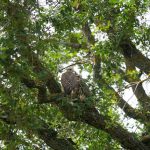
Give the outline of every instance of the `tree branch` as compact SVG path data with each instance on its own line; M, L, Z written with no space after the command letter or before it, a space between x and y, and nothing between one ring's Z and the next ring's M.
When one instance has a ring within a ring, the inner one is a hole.
M32 53L32 54L28 56L28 63L33 66L33 70L38 76L39 80L43 81L44 83L47 87L50 93L61 93L61 89L60 86L56 80L51 72L46 68L45 68L39 59L36 55ZM42 74L43 72L43 75L41 79L40 74Z
M119 45L121 47L122 51L121 51L126 60L126 61L131 62L133 62L131 63L142 71L146 73L147 74L149 74L150 72L150 59L149 59L142 54L135 46L131 41L132 40L127 39L122 41L121 41Z
M116 123L111 125L111 126L107 124L107 122L111 123L111 119L100 114L99 113L94 107L92 107L85 103L78 103L78 107L75 106L77 105L72 104L67 97L65 98L61 97L60 95L56 95L56 97L55 96L50 98L52 100L53 98L53 101L60 109L64 114L66 118L67 118L71 121L81 121L93 126L94 127L105 131L111 135L112 137L120 142L124 148L128 148L133 149L138 146L139 148L139 150L142 150L142 148L145 148L145 150L147 149L143 144L135 139L133 135L129 133ZM56 98L57 99L57 98L61 99L59 101L54 99ZM79 114L79 110L81 111ZM46 134L42 135L43 136ZM79 108L80 106L80 110ZM48 142L47 140L46 142ZM46 132L47 134L47 131ZM120 138L121 137L123 138Z
M138 141L134 136L134 135L128 132L115 122L116 123L111 123L111 119L108 117L104 116L100 114L99 113L96 109L97 108L91 107L83 103L80 104L77 106L80 107L81 112L80 113L78 112L79 108L72 107L72 105L65 105L64 107L60 107L62 108L65 113L66 118L67 118L72 121L79 121L84 122L98 129L102 130L106 132L115 139L121 143L124 148L132 150L138 149L136 150L148 150L148 148L141 143L143 142Z
M40 138L44 140L47 145L48 145L55 150L67 150L65 149L70 150L74 150L76 149L72 146L76 143L72 143L74 142L70 139L66 139L58 138L57 136L57 132L53 129L48 126L42 121L42 127L37 129L38 130L36 130Z
M90 44L94 44L95 42L94 36L93 36L89 26L87 21L82 27L82 30L84 34L87 39L87 40Z
M113 93L114 93L116 98L117 104L125 113L125 114L131 118L135 119L143 123L142 121L144 121L149 122L150 118L150 116L148 115L147 115L140 113L140 110L135 109L128 104L113 88L109 86L109 83L108 85L104 79L103 79L101 74L99 73L101 72L100 61L102 60L98 59L97 60L97 61L94 66L94 77L95 83L100 87L98 88L102 88L102 86L104 86L108 89Z
M143 108L145 112L145 110L148 110L149 112L150 106L150 99L147 95L142 85L142 82L138 82L139 81L141 81L139 77L137 76L139 75L134 76L134 77L131 75L126 75L126 78L125 78L127 82L131 83L136 82L138 83L136 84L134 84L130 87L132 87L133 92L137 98L137 99ZM125 55L126 70L128 72L134 72L132 71L136 72L136 70L134 62L130 59L128 59Z
M59 138L57 136L58 133L52 128L48 126L45 122L40 119L34 118L34 116L32 116L32 120L34 120L34 121L39 123L39 127L34 127L34 122L32 126L34 128L29 127L28 128L26 132L28 132L30 130L34 131L34 133L37 133L40 138L49 146L55 150L67 150L65 149L70 150L75 150L74 146L72 145L75 145L71 139ZM14 120L10 119L11 118L8 113L7 115L6 113L5 117L1 116L0 115L0 119L4 122L9 125L15 125L13 124L17 125L17 122L14 117ZM22 123L25 122L21 120L18 122ZM3 139L3 138L0 140L6 140L7 143L8 139ZM21 128L21 130L25 130L23 129ZM25 117L24 118L25 120Z

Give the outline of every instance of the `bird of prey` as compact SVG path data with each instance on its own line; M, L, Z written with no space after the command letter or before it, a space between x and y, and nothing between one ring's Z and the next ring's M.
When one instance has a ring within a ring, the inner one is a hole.
M72 68L68 68L70 69L66 69L68 70L62 74L61 79L61 83L63 87L64 91L64 92L66 95L70 95L72 99L77 98L82 101L87 97L90 96L90 92L89 88L81 76L76 73Z

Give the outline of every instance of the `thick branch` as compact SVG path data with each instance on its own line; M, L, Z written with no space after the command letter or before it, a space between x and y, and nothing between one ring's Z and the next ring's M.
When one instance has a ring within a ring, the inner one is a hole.
M100 89L103 85L104 86L108 89L113 93L114 93L116 98L117 104L125 113L125 114L131 118L135 119L141 122L144 121L148 122L150 120L150 116L145 115L147 116L143 115L145 114L140 113L140 111L135 109L128 104L113 88L109 86L106 82L102 77L100 74L100 66L99 64L101 63L97 62L94 67L94 79L97 84L99 87Z
M37 96L38 100L38 103L42 104L49 103L55 104L56 102L56 104L60 102L60 98L61 99L65 96L63 95L65 94L61 93L52 94L48 96L46 90L46 86L42 85L43 84L39 85L41 84L35 84L37 83L33 80L23 77L22 79L21 77L21 82L26 86L31 89L34 88L36 88L38 91L38 98Z
M113 138L120 142L124 148L135 149L136 147L140 147L137 149L141 150L145 148L145 150L147 149L143 144L135 139L133 135L129 133L120 126L115 124L118 124L116 123L111 125L111 127L108 123L112 122L111 121L110 119L102 115L93 107L92 108L86 105L86 103L79 103L77 108L75 104L70 103L68 98L61 97L60 95L55 95L57 96L51 97L51 99L60 109L69 120L80 121L81 121L93 126L94 127L105 131L110 134ZM57 139L55 142L55 135L52 139L51 136L51 134L46 134L50 131L46 129L41 129L37 132L40 134L40 138L41 136L48 145L49 141L52 147L53 145L55 148L56 142L60 145L67 140L60 140L60 138L58 143ZM79 108L80 106L81 113L78 112ZM59 101L56 100L59 99ZM61 144L59 144L60 141ZM126 105L125 107L127 107Z
M131 118L135 119L143 123L143 121L149 122L150 118L150 115L146 115L142 113L141 112L140 110L136 109L135 109L128 104L114 89L108 85L107 84L107 89L108 87L110 91L114 93L116 98L117 104L125 113L125 114Z
M123 147L127 149L134 150L147 150L149 149L145 146L139 141L135 138L133 137L135 136L128 132L116 123L111 124L113 125L108 124L112 121L110 119L103 116L99 114L97 110L95 109L88 109L84 115L82 116L83 122L89 123L88 124L93 126L98 129L101 129L105 131L111 135L112 137L113 138L120 142L122 146Z
M94 44L95 42L94 36L93 36L89 26L87 22L82 26L82 30L84 34L87 39L87 40L90 44Z
M79 121L84 122L98 129L102 130L106 132L115 139L121 143L122 147L127 148L125 149L136 150L148 150L148 148L141 143L143 142L138 141L134 136L134 135L128 132L115 122L116 123L112 123L111 119L100 114L99 113L94 107L90 107L83 103L78 105L78 108L73 107L73 106L68 104L63 107L62 107L66 117L70 120ZM79 106L81 111L79 115L78 109L79 111L79 109Z
M36 127L36 129L33 124L32 127L34 128L28 128L26 132L28 132L28 130L30 130L35 131L33 132L38 134L38 135L47 145L55 150L67 150L65 149L70 150L75 150L74 146L72 146L76 144L70 139L68 139L58 138L57 135L58 133L53 129L48 126L45 122L39 119L35 118L32 116L34 121L39 123L40 125L40 127ZM5 119L4 117L0 117L0 119L6 123L7 124L12 125L17 124L17 121L13 120L11 120L9 119L9 115L6 115ZM3 140L9 141L7 140L9 139L5 140L7 139L0 139ZM21 119L20 122L23 122ZM23 130L25 129L20 129Z
M60 86L56 80L53 75L48 69L44 67L42 63L41 63L39 59L36 55L32 53L29 57L28 55L29 63L30 64L33 66L33 71L37 74L38 74L40 80L42 80L46 85L50 93L61 93L61 89ZM42 74L43 72L43 75L41 79L40 74Z
M73 144L73 140L72 142L71 139L66 139L58 138L57 136L57 132L51 128L49 128L43 121L42 128L39 128L38 127L37 132L40 138L44 140L47 145L48 145L55 150L75 150L75 149L72 144Z
M133 63L133 65L139 68L139 69L147 74L149 74L150 72L150 60L141 53L130 40L125 40L121 42L120 41L120 46L122 50L122 53L126 60Z
M142 113L141 112L140 110L136 109L135 109L128 104L113 88L112 91L114 91L117 101L117 105L125 112L125 114L131 118L135 119L142 123L145 122L149 122L150 120L150 115L146 115Z
M60 150L60 149L64 150L68 149L69 150L75 150L70 139L65 139L59 138L57 137L57 133L54 129L50 128L42 121L39 119L33 117L35 116L32 116L34 121L37 122L39 122L40 126L40 128L35 128L33 124L33 129L29 129L29 130L33 130L34 132L38 133L39 137L44 140L46 144L55 150ZM55 101L55 103L57 103L56 98L58 98L58 94L57 96L53 96L48 99L46 98L45 100L46 93L43 93L44 87L39 85L36 85L36 82L33 80L25 78L21 78L23 79L21 81L29 88L37 88L39 90L39 94L40 98L38 96L39 103L44 103L43 102L43 100L47 102L48 100L52 102ZM18 120L15 121L16 117L12 116L13 115L17 113L18 112L13 113L15 112L10 111L8 107L3 105L0 106L1 111L4 111L3 115L0 116L0 119L6 123L6 124L10 124L12 125L17 124ZM9 99L10 96L6 88L2 85L0 87L1 92L3 90ZM24 122L24 120L26 116L23 117L23 120L20 119L22 118L20 115L20 118L19 123ZM18 119L19 116L18 115L17 119ZM28 118L27 120L29 120ZM22 130L24 130L23 128ZM41 101L42 99L42 102Z
M138 82L137 83L138 84L133 84L132 87L133 92L137 98L139 102L144 109L145 110L149 110L150 108L150 99L147 95L142 85L142 82L139 82L140 80L141 79L137 76L139 75L137 75L133 77L131 76L133 75L127 75L126 77L126 81L130 83ZM132 71L136 72L136 70L134 62L132 60L127 58L126 56L125 58L126 68L127 72L132 72Z

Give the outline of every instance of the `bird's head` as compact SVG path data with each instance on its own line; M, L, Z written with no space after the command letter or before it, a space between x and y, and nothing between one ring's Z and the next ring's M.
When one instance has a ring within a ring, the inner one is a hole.
M69 67L68 69L67 67L67 71L71 72L75 72L74 71L73 67Z

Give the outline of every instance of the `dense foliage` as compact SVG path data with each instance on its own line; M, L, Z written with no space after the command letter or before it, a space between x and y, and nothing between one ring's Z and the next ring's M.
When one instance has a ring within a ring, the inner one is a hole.
M0 111L0 148L11 150L22 149L26 150L31 149L44 149L67 150L81 149L96 150L114 150L119 149L144 150L149 149L147 144L142 139L142 133L149 134L150 130L150 107L149 86L150 62L149 55L150 33L149 22L145 20L149 10L149 0L92 0L48 0L44 1L40 0L1 0L0 9ZM69 66L74 66L80 75L85 76L85 80L92 94L82 102L78 100L74 103L71 97L64 94L60 83L60 77L62 73ZM134 123L134 128L128 128ZM133 105L136 101L137 105Z

